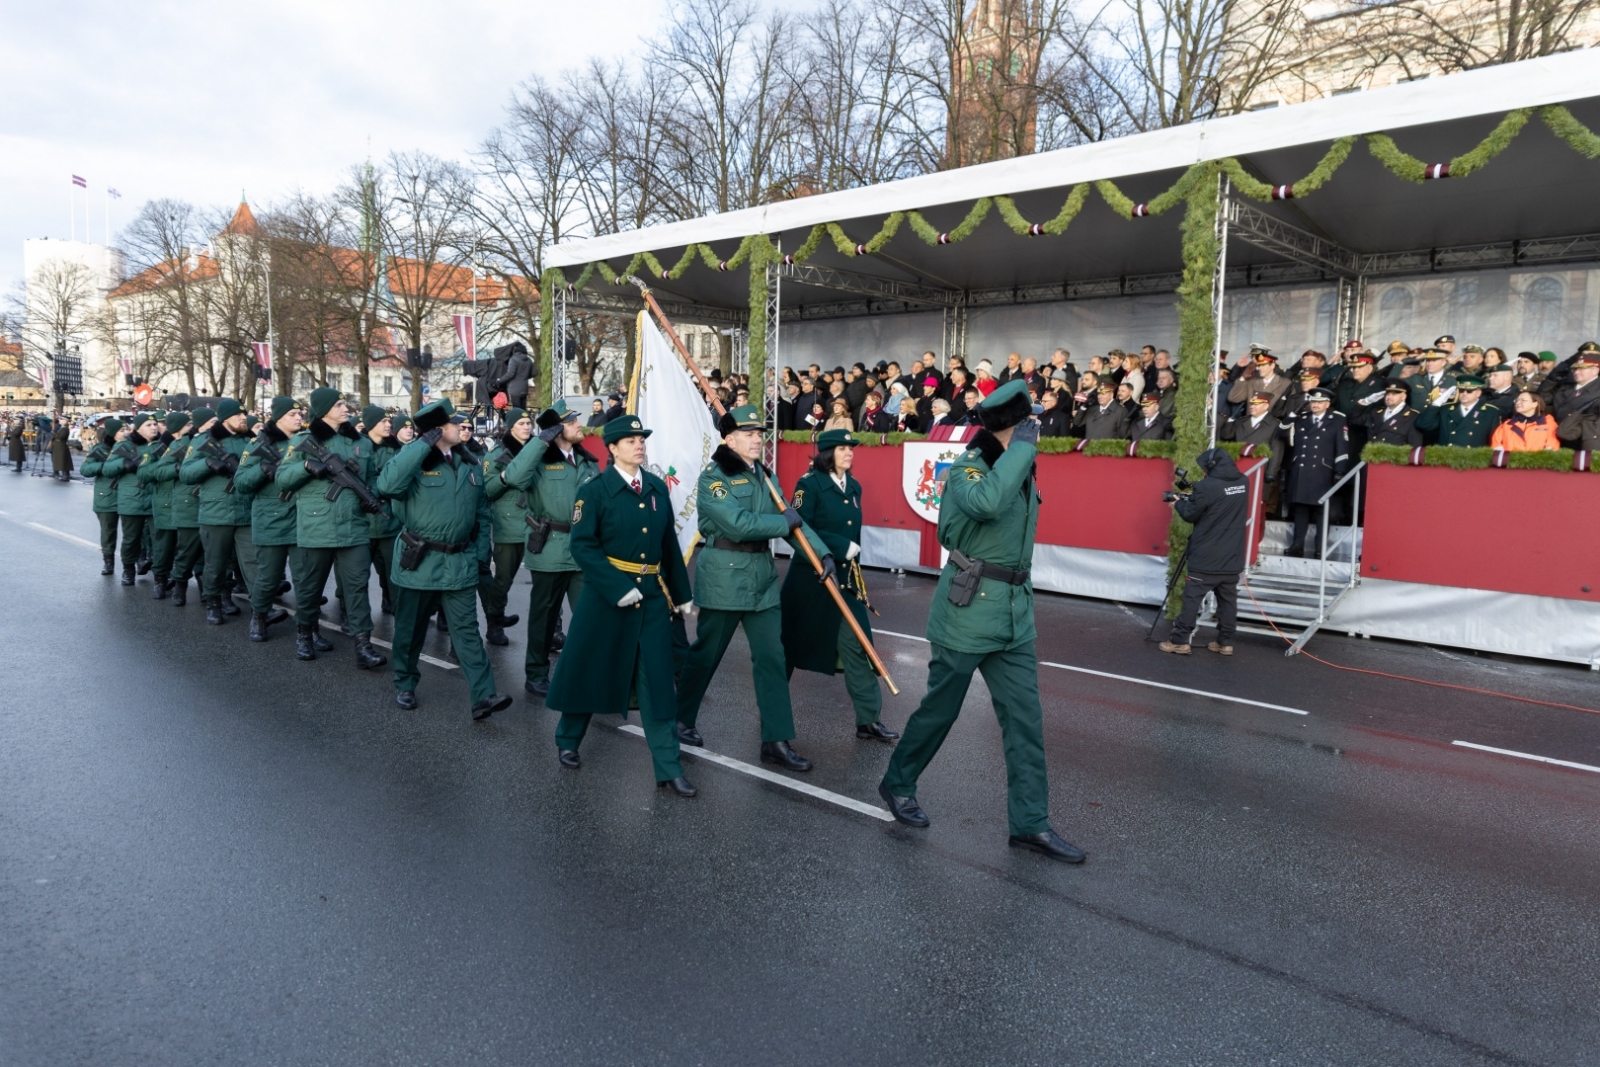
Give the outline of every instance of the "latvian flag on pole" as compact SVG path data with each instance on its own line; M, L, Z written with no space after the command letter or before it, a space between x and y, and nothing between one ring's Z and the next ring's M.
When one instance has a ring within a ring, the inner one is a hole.
M271 346L269 342L252 342L251 345L256 362L261 368L270 369L272 364L271 355Z
M459 343L464 351L466 360L476 360L475 349L475 318L469 314L455 314L453 320Z
M87 188L87 183L85 178L74 174L72 177L72 182L74 186L82 188Z
M51 378L50 368L41 366L38 370L38 374L42 391L47 394L50 392Z

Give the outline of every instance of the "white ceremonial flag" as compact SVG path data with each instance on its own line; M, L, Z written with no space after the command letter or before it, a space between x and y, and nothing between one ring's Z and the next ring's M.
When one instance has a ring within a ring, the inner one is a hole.
M641 311L638 322L639 354L629 396L629 409L638 415L643 426L653 432L647 442L647 469L664 480L670 491L679 545L687 558L697 534L697 484L700 473L721 441L702 391L665 334Z

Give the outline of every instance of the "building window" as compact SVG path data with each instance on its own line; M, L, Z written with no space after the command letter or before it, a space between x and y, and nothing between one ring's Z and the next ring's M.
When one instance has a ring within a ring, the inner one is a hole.
M382 391L384 395L393 395L394 392L393 375L385 375L381 377Z
M1249 110L1254 111L1261 111L1275 108L1279 106L1280 102L1275 100L1256 103L1251 105Z
M331 372L328 376L328 384L331 388L342 391L342 378L340 374L336 372Z
M1448 290L1446 330L1459 337L1465 343L1476 330L1475 315L1479 297L1479 280L1475 277L1455 279Z
M314 381L309 372L301 371L298 375L298 391L303 392L308 392L314 388Z
M1412 329L1413 297L1408 289L1396 286L1385 293L1380 304L1380 313L1379 318L1381 334L1385 342L1399 340L1411 343L1407 336Z
M1338 296L1336 292L1326 292L1319 297L1316 309L1316 321L1314 331L1315 343L1323 347L1324 351L1331 353L1338 347L1338 341L1336 337L1338 304Z
M1559 280L1543 275L1530 282L1523 293L1524 311L1524 334L1523 343L1531 347L1555 347L1561 334L1561 317L1564 288Z

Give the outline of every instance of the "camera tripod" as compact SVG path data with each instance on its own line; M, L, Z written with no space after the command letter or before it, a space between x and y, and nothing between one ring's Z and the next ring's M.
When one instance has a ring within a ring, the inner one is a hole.
M1166 586L1164 595L1155 617L1145 638L1146 643L1153 639L1157 628L1164 619L1165 610L1174 589L1183 575L1189 554L1189 548L1187 543L1173 571L1173 573Z

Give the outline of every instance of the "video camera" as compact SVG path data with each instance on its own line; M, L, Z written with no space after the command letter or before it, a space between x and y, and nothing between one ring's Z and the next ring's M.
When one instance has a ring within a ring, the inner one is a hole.
M1175 471L1175 479L1176 489L1163 492L1163 502L1173 503L1182 495L1186 495L1194 490L1194 486L1187 478L1188 470L1179 467Z

